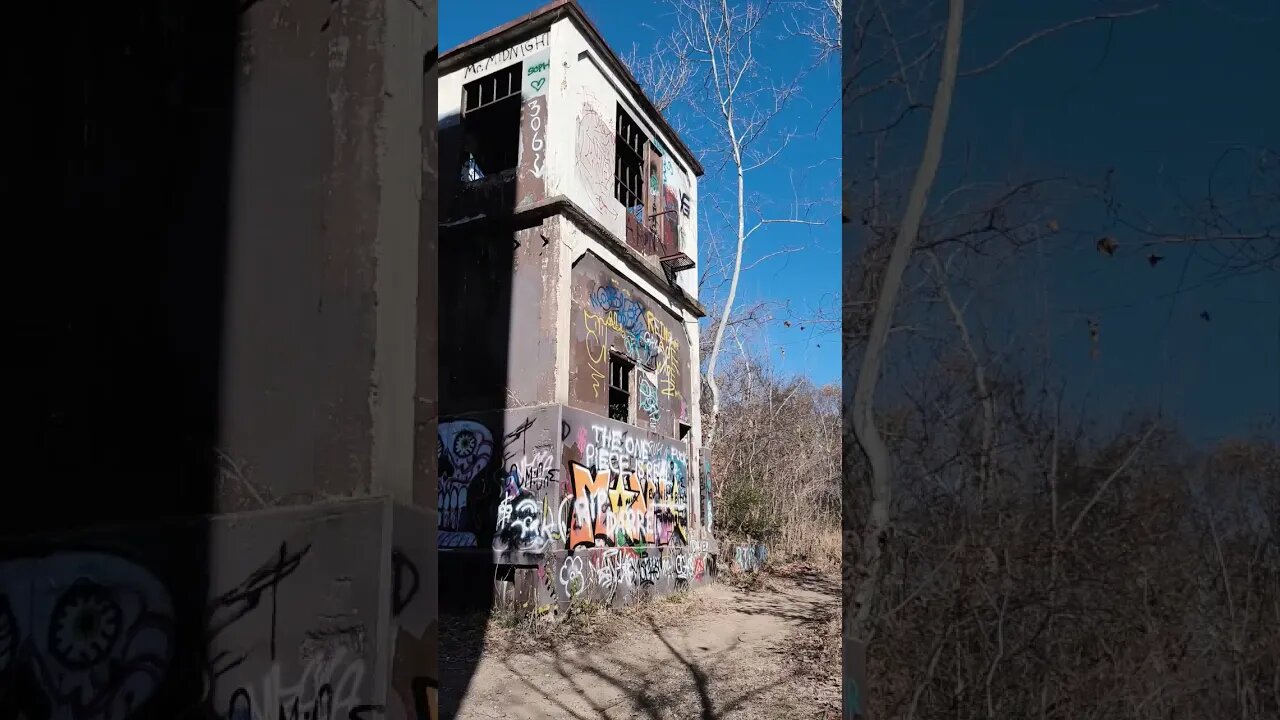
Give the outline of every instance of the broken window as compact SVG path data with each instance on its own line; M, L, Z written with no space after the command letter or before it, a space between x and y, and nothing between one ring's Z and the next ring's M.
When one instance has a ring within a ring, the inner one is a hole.
M509 172L513 174L518 163L521 102L521 71L524 63L518 63L463 85L461 122L463 143L460 172L463 183L472 182Z
M616 139L615 197L637 221L644 225L645 199L645 155L648 139L619 103L617 107Z
M609 419L625 422L630 422L630 383L632 371L634 367L633 363L618 355L611 355L609 363L610 376L609 385Z
M677 422L678 434L678 439L685 442L690 442L690 435L692 428L690 424L682 422Z

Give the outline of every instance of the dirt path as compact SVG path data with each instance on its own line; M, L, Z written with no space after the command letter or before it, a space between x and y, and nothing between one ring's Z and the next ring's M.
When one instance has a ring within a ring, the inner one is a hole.
M509 648L485 650L460 707L457 720L511 719L516 720L622 718L728 720L839 717L839 576L801 568L786 577L769 575L756 589L744 590L717 583L672 601L658 600L646 608L606 612L588 627L565 629L580 636L561 637L544 648L521 652ZM448 658L442 658L442 671L448 674Z

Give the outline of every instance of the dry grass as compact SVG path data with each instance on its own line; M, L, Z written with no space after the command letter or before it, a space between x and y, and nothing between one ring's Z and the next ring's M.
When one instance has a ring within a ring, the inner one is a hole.
M768 546L769 554L766 565L776 567L798 564L813 566L827 570L836 570L841 566L842 537L840 527L823 527L806 532L801 543L782 543Z
M507 611L495 613L485 627L484 649L486 653L492 653L499 657L536 652L550 647L565 648L593 647L618 640L617 609L601 603L575 602L563 614L522 615ZM691 589L652 598L627 607L628 626L639 628L649 627L650 620L668 626L706 611L706 600Z

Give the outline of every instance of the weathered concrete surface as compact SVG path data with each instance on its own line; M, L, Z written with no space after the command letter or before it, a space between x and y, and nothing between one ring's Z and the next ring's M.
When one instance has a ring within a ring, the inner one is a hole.
M416 309L424 105L421 64L434 43L434 19L409 0L363 0L341 3L294 3L266 0L244 6L236 78L222 356L219 448L229 469L217 490L217 510L233 511L386 491L408 498L411 493Z
M593 635L568 639L538 652L507 654L496 648L485 652L463 697L445 696L440 707L447 714L459 706L458 720L504 719L545 720L570 718L768 720L783 718L839 718L840 658L835 646L827 656L802 656L803 649L820 646L819 640L838 641L840 598L835 574L794 580L770 579L771 587L747 593L719 583L694 592L701 604L690 617L671 606L676 619L664 623L662 611L656 610L639 623L632 611L611 611L617 619L592 622ZM445 688L459 687L452 658L442 658L442 678Z
M558 478L558 449L561 433L561 408L555 404L452 416L442 419L439 429L440 498L439 503L440 529L438 542L441 548L480 548L489 553L499 535L497 515L509 478L518 482L522 476L531 488L536 474L541 490Z
M41 146L53 179L30 178L31 185L62 192L61 212L44 210L46 246L62 256L41 293L52 301L27 313L46 334L30 344L58 361L25 379L41 393L19 412L42 435L28 445L47 453L27 485L38 490L35 500L12 494L3 504L3 533L42 532L42 536L0 538L0 717L98 720L233 717L419 717L428 712L433 650L423 646L434 618L435 557L428 512L435 500L429 477L413 474L414 394L434 405L433 377L418 378L415 365L424 117L435 117L421 74L434 45L434 10L413 1L178 3L144 0L127 6L60 8L57 22L23 22L28 27L65 26L68 49L32 75L44 90L42 113L12 110L65 132L61 143L20 132L6 134ZM9 55L15 75L30 71L37 50ZM392 643L398 622L420 646Z
M423 59L422 89L423 107L420 131L423 150L421 170L423 201L420 206L417 291L416 366L416 390L414 396L414 478L413 503L428 508L435 504L437 496L436 438L439 413L439 243L439 165L436 118L438 80L434 2L430 7L427 25L432 39L432 49Z
M519 610L536 610L539 614L568 611L575 603L592 603L621 607L709 584L715 579L717 558L708 552L704 543L695 541L692 546L673 546L603 547L581 548L572 552L558 551L548 553L540 564L532 568L518 570L509 588L500 588L500 605Z
M749 573L759 572L763 568L768 557L768 547L762 543L753 542L744 544L725 546L725 555L726 561L731 560L735 569L740 572Z
M0 550L0 704L6 716L109 720L288 717L355 718L410 720L428 716L435 671L433 624L435 616L434 553L421 553L423 514L383 498L311 505L160 524L138 529L120 528L6 542ZM175 549L206 540L211 550L206 565L194 568Z
M559 259L558 224L551 220L521 230L502 223L481 224L442 233L440 245L440 266L447 269L440 278L440 296L444 309L440 321L440 410L443 415L537 405L555 401L556 350L561 341L556 335L556 283L546 280L555 275Z
M388 713L387 718L401 717L405 720L421 720L424 712L429 720L438 719L438 631L439 609L438 588L439 570L435 545L436 514L418 507L395 503L393 507L392 560L390 570L391 602L391 626L389 632L391 655L389 680L388 707L399 704L402 714Z
M553 404L444 418L439 427L441 547L445 553L492 550L491 562L514 567L495 581L495 593L500 604L528 609L563 608L580 599L619 605L711 581L717 549L690 529L690 477L687 445L658 434L578 410Z
M689 399L693 372L691 348L681 319L624 277L613 271L594 253L587 253L573 267L570 324L572 340L569 375L569 398L571 406L608 416L608 368L610 352L629 358L637 367L632 392L636 394L636 425L668 437L678 437L679 423L691 424Z

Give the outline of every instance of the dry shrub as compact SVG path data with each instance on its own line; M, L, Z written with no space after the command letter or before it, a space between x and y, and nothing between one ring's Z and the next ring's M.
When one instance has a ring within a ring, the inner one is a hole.
M816 386L804 378L784 378L766 362L742 355L720 375L721 410L712 451L714 528L721 542L762 541L768 548L771 561L797 558L830 564L839 562L841 436L840 393L838 386Z
M1127 430L1108 438L1066 433L1011 393L1001 398L1000 439L990 465L998 469L983 493L978 483L977 403L942 389L917 406L954 414L947 423L930 414L904 414L895 427L898 468L894 522L868 656L870 710L873 717L965 717L1110 718L1137 720L1177 717L1258 719L1280 717L1280 546L1275 532L1280 516L1280 446L1268 440L1233 441L1205 451L1185 443L1172 426L1135 418Z

